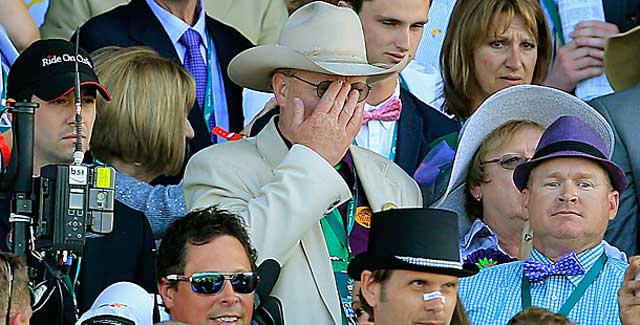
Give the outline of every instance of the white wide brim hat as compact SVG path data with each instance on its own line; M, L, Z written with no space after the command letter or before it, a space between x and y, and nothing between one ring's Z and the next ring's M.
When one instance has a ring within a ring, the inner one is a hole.
M578 117L598 132L607 146L607 155L611 157L614 145L614 135L611 127L607 122L597 111L580 99L563 91L548 87L532 85L520 85L507 88L497 92L485 100L464 124L459 134L457 148L447 189L441 197L430 206L456 212L459 217L459 238L463 237L468 230L471 224L466 211L466 181L469 169L474 156L479 147L493 130L512 120L528 120L536 123L546 128L561 116L569 115Z
M270 92L272 72L277 69L296 69L333 75L352 77L365 77L371 83L384 79L402 70L410 61L410 56L406 55L401 62L391 67L385 67L369 64L366 55L364 35L359 17L352 9L317 1L303 6L291 15L283 27L275 45L262 45L245 50L232 59L228 67L228 74L231 80L241 86L255 90Z

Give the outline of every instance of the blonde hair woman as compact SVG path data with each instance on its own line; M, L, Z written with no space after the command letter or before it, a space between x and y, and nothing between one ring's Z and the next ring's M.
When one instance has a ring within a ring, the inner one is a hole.
M186 147L185 136L192 135L193 131L187 121L187 114L195 100L195 83L189 72L169 59L160 57L158 53L148 48L134 47L119 49L107 49L96 54L94 59L96 72L114 95L111 101L98 100L96 105L97 115L90 147L95 158L114 167L120 171L147 183L160 175L173 175L179 173L183 165Z

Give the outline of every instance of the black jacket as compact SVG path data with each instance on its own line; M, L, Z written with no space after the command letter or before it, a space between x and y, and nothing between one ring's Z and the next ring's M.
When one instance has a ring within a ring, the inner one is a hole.
M129 47L134 46L146 46L155 50L162 56L170 59L182 65L172 43L161 24L144 0L132 0L129 4L117 7L86 22L80 29L80 46L90 53L100 48L111 46ZM242 131L244 120L242 105L242 88L233 83L227 75L227 67L232 58L242 51L254 45L235 29L206 15L206 24L207 30L214 42L222 76L226 95L230 131L237 132ZM211 144L209 133L202 115L198 114L199 110L192 109L189 115L189 119L195 131L195 138L190 142L192 151L194 153Z

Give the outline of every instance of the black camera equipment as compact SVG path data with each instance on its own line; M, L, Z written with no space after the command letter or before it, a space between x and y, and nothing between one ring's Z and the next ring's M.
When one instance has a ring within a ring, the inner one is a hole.
M78 43L76 37L75 74L75 144L72 165L49 165L42 167L38 177L33 176L34 130L34 116L39 104L28 101L31 95L8 106L8 110L12 115L13 142L10 163L0 176L0 193L11 198L11 210L9 220L13 230L12 234L13 252L24 259L30 267L30 276L34 282L53 276L56 284L67 287L59 290L73 291L73 284L67 277L70 269L76 259L82 255L86 237L112 233L113 223L115 188L115 169L108 167L97 167L82 164L84 153L82 146L82 104L78 63ZM64 286L60 280L67 276Z

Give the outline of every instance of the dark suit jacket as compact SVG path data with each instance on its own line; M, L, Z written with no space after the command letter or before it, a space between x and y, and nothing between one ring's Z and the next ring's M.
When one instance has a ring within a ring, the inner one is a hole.
M419 165L430 149L429 145L436 139L451 133L459 131L460 125L455 121L450 119L440 112L421 101L416 97L401 87L400 94L400 99L402 103L402 110L398 124L398 134L395 163L401 167L408 174L412 176ZM257 135L266 125L274 115L279 114L279 109L276 108L256 120L251 130L251 136Z
M638 135L638 125L640 121L640 115L638 115L638 104L640 100L640 84L630 89L595 99L589 104L602 114L612 127L615 135L615 146L612 160L621 167L625 173L628 184L627 189L620 195L620 205L616 218L610 222L605 237L608 242L626 252L628 256L637 255L639 251L639 223L638 203L640 199L638 188L640 181L640 139Z
M640 0L603 0L603 7L606 21L617 25L621 33L627 31L640 24Z
M138 46L147 46L153 48L162 56L168 58L182 65L172 43L161 24L144 0L132 0L129 4L117 7L86 22L80 29L80 46L89 52L108 46L119 46L123 47ZM230 132L238 132L242 130L244 120L242 108L242 88L233 83L228 77L227 72L228 63L241 51L253 46L251 42L233 28L207 16L206 21L206 27L214 42L224 83L228 108ZM211 144L209 133L200 110L192 109L189 118L195 132L195 137L190 144L193 153Z

